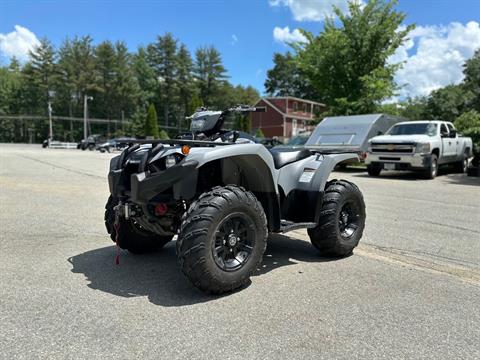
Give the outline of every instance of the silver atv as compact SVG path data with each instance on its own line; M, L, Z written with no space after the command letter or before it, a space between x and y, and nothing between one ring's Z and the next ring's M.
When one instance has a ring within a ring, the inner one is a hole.
M307 228L312 243L322 256L341 257L350 255L362 236L365 223L365 206L362 194L356 185L344 180L327 180L336 164L357 158L355 154L323 154L305 149L292 149L284 148L267 150L264 146L239 137L238 132L221 130L227 115L266 110L247 106L238 106L222 112L200 109L191 118L191 133L174 140L150 140L133 142L118 156L111 160L108 178L111 195L106 205L105 222L109 234L119 247L136 254L159 250L177 234L176 249L180 265L184 273L196 287L204 291L217 294L234 290L246 284L252 274L260 265L266 247L268 233L284 233L294 229Z

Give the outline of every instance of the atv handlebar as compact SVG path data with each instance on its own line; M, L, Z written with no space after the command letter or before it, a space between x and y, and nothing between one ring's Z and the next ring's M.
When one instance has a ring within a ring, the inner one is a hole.
M266 112L266 108L264 107L255 107L247 105L239 105L234 107L233 107L225 111L224 112L224 113L231 112Z

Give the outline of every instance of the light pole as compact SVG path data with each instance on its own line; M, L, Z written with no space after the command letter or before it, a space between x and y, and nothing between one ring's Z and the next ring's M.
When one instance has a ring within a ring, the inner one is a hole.
M49 143L53 138L53 132L52 113L51 99L55 94L55 92L53 91L48 91L48 107L49 125Z
M49 98L48 103L48 107L49 125L49 140L52 140L53 138L53 132L52 115L52 111L51 102Z
M84 98L84 139L86 142L87 138L87 122L88 104L88 100L93 100L93 97L91 96L87 96L85 93Z

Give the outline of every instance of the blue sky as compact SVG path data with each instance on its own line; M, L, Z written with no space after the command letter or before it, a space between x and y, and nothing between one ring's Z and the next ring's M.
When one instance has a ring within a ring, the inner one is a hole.
M0 60L5 64L9 55L17 51L21 53L35 38L48 37L57 47L65 37L90 34L97 43L105 39L125 41L131 50L155 40L156 35L170 31L193 52L199 46L212 44L220 50L232 84L251 84L262 92L266 72L272 65L272 53L286 51L287 47L281 40L298 37L297 28L304 28L317 34L323 27L323 13L329 12L332 2L343 7L346 0L173 0L151 1L20 1L1 0L0 5ZM461 70L456 70L464 60L472 55L475 47L480 47L480 0L400 0L398 8L407 13L406 24L415 23L419 26L411 41L394 56L396 60L406 61L409 65L397 79L404 86L401 96L424 94L435 88L461 80ZM433 61L438 68L431 69Z

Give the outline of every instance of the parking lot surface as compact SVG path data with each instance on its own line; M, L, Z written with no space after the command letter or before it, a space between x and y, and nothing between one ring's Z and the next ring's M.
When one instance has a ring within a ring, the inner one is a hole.
M98 358L213 359L217 358L240 359L322 359L385 358L480 359L480 311L480 179L444 172L434 180L419 180L411 173L393 173L374 179L358 169L332 173L332 177L352 180L363 191L367 208L367 224L363 239L352 257L335 260L319 257L303 231L271 236L263 264L247 288L221 297L205 295L194 288L182 275L176 260L173 241L157 254L137 256L122 251L119 267L114 264L115 249L104 228L103 212L108 193L106 176L110 155L87 151L42 149L38 146L1 144L0 153L0 359L87 359Z

